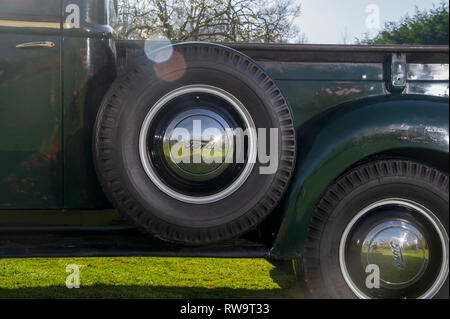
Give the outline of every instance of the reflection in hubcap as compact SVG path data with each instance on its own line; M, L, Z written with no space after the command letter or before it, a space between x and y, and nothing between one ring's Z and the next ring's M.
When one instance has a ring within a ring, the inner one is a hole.
M410 284L421 277L426 269L428 263L429 255L428 247L425 238L418 229L408 223L400 221L385 222L373 228L364 240L361 255L364 268L369 264L374 264L379 266L380 270L380 279L386 287L395 288Z
M233 155L233 137L232 130L226 121L217 113L202 109L185 111L171 121L164 136L164 152L167 162L178 175L192 181L199 181L210 180L222 173L227 167L230 159Z

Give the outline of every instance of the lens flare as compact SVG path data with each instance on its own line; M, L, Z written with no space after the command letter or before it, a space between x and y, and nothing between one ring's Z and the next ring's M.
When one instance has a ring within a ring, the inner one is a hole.
M173 47L171 41L165 37L161 35L152 35L149 39L145 40L144 49L146 55L148 59L156 63L163 63L167 61L172 57L173 51Z
M183 76L186 71L186 62L182 54L178 51L174 51L170 59L164 62L160 63L154 63L153 67L157 76L161 79L165 81L172 82L179 80Z

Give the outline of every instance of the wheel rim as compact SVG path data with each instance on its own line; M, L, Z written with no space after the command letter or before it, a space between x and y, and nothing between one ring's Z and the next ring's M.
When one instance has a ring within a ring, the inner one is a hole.
M360 211L348 224L341 238L339 250L339 256L341 272L350 289L360 298L431 298L437 294L447 279L449 264L449 242L447 233L443 225L430 210L417 203L402 199L387 199L372 204ZM379 288L369 288L366 284L367 275L366 270L367 265L376 265L379 270Z
M139 149L141 162L146 173L153 183L162 191L173 198L185 202L195 204L205 204L219 201L231 195L243 185L252 171L256 160L256 129L252 117L242 103L231 94L219 88L206 85L190 85L172 91L159 100L150 110L142 124L139 140ZM239 128L247 133L245 141L244 156L244 162L236 162L236 138L234 130Z

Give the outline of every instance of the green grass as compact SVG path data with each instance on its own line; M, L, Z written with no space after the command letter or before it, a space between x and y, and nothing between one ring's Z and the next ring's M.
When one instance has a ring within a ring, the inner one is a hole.
M274 266L264 259L220 259L178 258L134 258L95 258L15 259L0 259L0 298L303 298L303 292L293 276ZM65 285L67 275L65 267L69 264L77 264L80 268L81 287L77 289L68 289Z

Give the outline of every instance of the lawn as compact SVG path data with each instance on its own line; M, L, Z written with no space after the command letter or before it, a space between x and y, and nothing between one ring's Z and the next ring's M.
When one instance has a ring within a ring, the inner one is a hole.
M292 274L275 267L265 259L222 259L129 257L127 258L65 258L45 259L41 258L29 259L0 259L0 298L301 298L305 295ZM78 265L80 270L80 288L68 289L65 284L67 275L66 266L70 264Z

